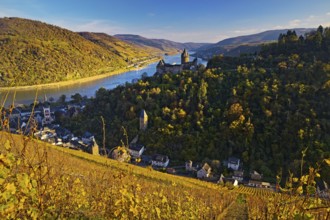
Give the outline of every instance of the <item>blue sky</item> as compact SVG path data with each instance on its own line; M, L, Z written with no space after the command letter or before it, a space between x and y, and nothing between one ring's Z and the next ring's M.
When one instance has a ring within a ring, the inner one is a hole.
M162 38L180 42L217 42L225 38L256 33L267 30L274 29L306 27L305 28L315 27L319 25L330 26L330 0L324 0L67 0L0 0L0 17L19 17L37 20L63 27L73 31L80 31L103 32L109 34L138 34L150 38Z

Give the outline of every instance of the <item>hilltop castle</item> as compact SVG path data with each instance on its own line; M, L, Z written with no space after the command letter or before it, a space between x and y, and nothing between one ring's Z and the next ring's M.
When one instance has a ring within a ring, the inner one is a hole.
M183 71L184 70L192 70L197 69L197 58L196 58L191 62L189 62L189 55L185 48L183 52L181 55L181 64L169 64L164 62L164 60L160 60L156 68L158 74L161 74L169 72L175 74Z

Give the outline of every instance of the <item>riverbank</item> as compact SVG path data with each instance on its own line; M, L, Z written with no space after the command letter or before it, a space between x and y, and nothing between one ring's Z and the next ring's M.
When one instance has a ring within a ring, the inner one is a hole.
M142 63L141 62L134 64L134 66L133 67L129 67L123 68L106 73L89 77L79 79L75 79L66 81L63 81L51 83L36 85L25 86L9 87L2 87L0 88L0 92L7 91L20 91L36 89L49 88L57 88L83 83L90 82L101 79L111 76L120 74L129 71L139 70L139 69L156 62L160 60L160 58L154 58Z

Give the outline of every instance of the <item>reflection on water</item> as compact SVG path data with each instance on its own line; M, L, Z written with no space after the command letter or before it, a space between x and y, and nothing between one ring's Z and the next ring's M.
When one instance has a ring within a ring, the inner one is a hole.
M38 100L43 100L45 96L49 99L51 97L56 101L62 94L66 95L68 101L74 93L79 93L83 96L92 97L98 89L102 87L108 89L112 89L127 82L131 82L135 79L141 78L142 74L145 73L149 76L152 76L156 71L156 66L158 62L156 62L149 65L138 70L130 71L115 75L87 82L78 83L70 85L62 86L47 88L35 89L16 91L15 104L32 104L37 94L38 94ZM180 54L170 56L165 56L164 58L165 62L170 63L180 63L181 61ZM13 91L9 93L5 106L7 106L11 104L14 96L14 92ZM7 92L1 91L0 96L1 104L2 104ZM198 62L206 65L205 61L198 59Z

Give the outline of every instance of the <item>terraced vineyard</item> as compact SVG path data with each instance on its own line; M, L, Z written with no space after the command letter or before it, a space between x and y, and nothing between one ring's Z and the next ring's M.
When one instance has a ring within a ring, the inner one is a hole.
M13 135L0 132L0 211L0 219L62 219L66 218L75 219L166 219L303 219L309 217L313 219L329 219L330 213L330 204L328 200L312 197L306 197L272 192L268 190L245 187L239 187L233 190L229 190L225 187L191 178L186 178L154 171L151 167L143 168L74 150L48 145L43 142L39 142L29 137Z
M150 168L143 168L77 151L46 145L31 138L0 133L0 187L1 191L0 202L0 219L9 219L27 218L32 219L62 219L66 218L73 219L159 219L215 219L236 199L237 194L219 186L194 179L174 176L155 171Z
M240 186L236 188L235 187L234 191L240 193L249 195L264 196L266 197L269 196L273 195L274 193L275 192L270 189L261 188L257 188L242 186Z
M323 199L306 195L307 196L300 196L293 192L292 189L291 194L285 193L277 193L267 189L256 188L240 186L240 187L234 189L234 191L241 194L245 199L245 205L249 219L320 219L325 220L329 219L330 215L330 199Z

